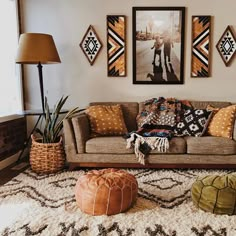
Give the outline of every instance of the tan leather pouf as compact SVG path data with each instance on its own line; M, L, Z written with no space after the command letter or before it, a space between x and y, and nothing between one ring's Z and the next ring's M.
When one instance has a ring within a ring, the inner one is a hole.
M124 211L128 209L135 201L137 197L138 188L138 184L134 176L122 170L114 169L109 169L97 170L93 170L82 176L78 179L75 190L75 195L77 203L81 210L86 213L92 215L104 215L102 214L111 215L116 214Z

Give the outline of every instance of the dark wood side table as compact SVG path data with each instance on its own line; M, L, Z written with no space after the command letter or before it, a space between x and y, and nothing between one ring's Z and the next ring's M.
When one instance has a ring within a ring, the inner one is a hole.
M21 151L17 160L17 163L19 163L19 161L20 161L26 147L28 147L29 143L31 139L31 136L34 132L37 127L39 122L42 118L44 114L42 110L24 110L16 113L17 115L30 116L38 116L38 118L35 124L28 137L27 138L26 142L25 142L22 150ZM68 112L68 110L64 109L62 109L59 114L64 114ZM52 113L52 110L50 110L50 113Z

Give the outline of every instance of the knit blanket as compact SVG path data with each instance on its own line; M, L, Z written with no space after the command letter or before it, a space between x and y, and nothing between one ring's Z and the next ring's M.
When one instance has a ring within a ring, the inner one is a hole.
M185 110L192 108L191 103L185 100L178 100L174 98L168 98L161 97L157 98L153 98L145 101L143 110L138 114L137 119L138 130L128 133L126 137L127 139L127 148L134 148L135 155L139 162L144 165L150 151L156 149L160 152L167 152L169 148L169 141L174 135L174 129L176 125L179 121Z

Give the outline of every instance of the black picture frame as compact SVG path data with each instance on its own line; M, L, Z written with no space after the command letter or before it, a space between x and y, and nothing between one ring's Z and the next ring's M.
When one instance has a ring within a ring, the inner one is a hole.
M184 58L185 36L185 7L132 7L133 45L133 84L184 84Z

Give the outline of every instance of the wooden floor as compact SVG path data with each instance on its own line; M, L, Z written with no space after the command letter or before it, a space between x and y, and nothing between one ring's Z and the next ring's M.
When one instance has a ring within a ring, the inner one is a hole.
M23 161L17 164L15 163L1 170L0 171L0 186L6 183L19 174L29 167L29 163L27 162L23 162Z

